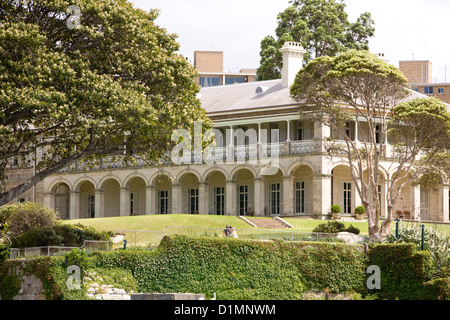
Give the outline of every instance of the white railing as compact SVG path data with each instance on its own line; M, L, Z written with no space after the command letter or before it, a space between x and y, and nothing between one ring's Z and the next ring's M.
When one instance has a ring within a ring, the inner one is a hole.
M62 252L68 252L74 249L84 249L88 251L108 251L112 249L111 241L105 241L85 240L83 246L79 247L52 246L33 247L21 248L10 248L10 258L24 258L36 256L52 256L60 254Z
M291 144L291 154L308 154L313 152L314 145L312 140L304 140L300 141L292 141Z

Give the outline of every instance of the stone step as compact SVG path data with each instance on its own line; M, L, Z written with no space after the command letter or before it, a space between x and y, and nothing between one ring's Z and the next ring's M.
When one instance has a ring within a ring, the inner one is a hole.
M287 228L286 226L275 219L273 218L257 218L259 219L246 217L247 220L254 224L257 228L272 229L278 229Z

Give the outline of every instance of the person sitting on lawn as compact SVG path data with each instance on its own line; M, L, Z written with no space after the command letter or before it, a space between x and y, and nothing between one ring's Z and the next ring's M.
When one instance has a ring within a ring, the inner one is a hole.
M231 235L231 226L229 225L227 225L225 229L223 231L223 236L228 237Z

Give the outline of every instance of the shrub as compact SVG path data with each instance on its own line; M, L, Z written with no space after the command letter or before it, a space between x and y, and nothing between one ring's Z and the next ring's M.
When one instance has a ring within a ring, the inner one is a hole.
M344 224L344 223L337 221L330 221L325 224L320 224L313 229L312 232L315 233L337 233L346 231L351 233L358 234L360 233L360 230L352 225L350 225L347 229Z
M9 254L10 254L9 250L9 246L5 244L0 244L0 266L2 262L9 258Z
M365 259L363 251L356 247L333 243L297 243L278 241L266 242L218 238L197 238L181 236L165 237L156 251L117 250L112 252L95 252L93 255L95 262L91 264L97 268L124 268L131 271L141 292L181 292L204 293L209 299L215 292L218 299L245 299L286 300L301 299L304 292L315 288L322 289L326 286L337 292L354 291L359 290L364 282Z
M15 238L28 231L32 230L56 225L59 218L58 213L51 209L44 207L42 204L30 202L23 203L15 204L2 207L0 215L5 221L4 234L7 238L10 241Z
M84 249L74 248L69 252L64 255L64 267L67 268L70 266L74 265L79 267L81 272L81 274L82 278L85 274L89 264L88 261L88 256L85 250Z
M424 299L431 300L450 300L450 278L438 278L440 279L435 279L424 284L425 288L426 296L425 294Z
M369 264L378 266L382 272L381 281L381 290L369 291L369 293L377 293L381 299L419 300L424 299L426 294L424 283L430 280L431 259L428 252L419 252L414 244L404 243L406 244L379 244L370 246L368 254L369 260Z
M366 212L364 206L357 206L354 211L355 211L355 214L365 214Z
M448 278L429 282L428 271L429 253L418 252L413 244L371 244L366 255L360 246L331 243L285 242L281 241L266 242L218 238L198 238L182 236L165 237L156 251L131 249L92 253L89 257L89 267L101 276L105 275L115 283L121 283L128 288L136 286L136 292L180 292L203 293L210 299L215 292L218 299L247 300L261 299L266 300L286 300L301 299L306 291L314 290L319 291L328 290L333 293L353 292L368 297L376 297L380 299L447 299L450 291ZM29 259L24 274L33 274L43 281L47 299L86 299L83 295L83 290L68 291L66 266L73 264L86 267L86 257L84 252L77 250L60 257ZM19 291L21 280L8 271L17 263L22 264L21 260L8 260L0 270L4 280L0 285L2 297L11 298ZM382 271L381 282L381 290L374 291L365 289L367 275L365 271L368 265L378 265Z
M331 213L340 213L341 211L341 207L338 205L332 205L331 208Z
M443 235L436 228L424 228L424 250L429 252L433 263L433 277L437 278L446 277L450 277L450 237ZM412 224L399 229L397 240L395 233L388 235L385 241L388 243L409 243L414 244L417 249L421 250L422 240L422 227L418 224Z
M346 230L347 232L355 234L359 234L360 232L360 230L352 225L350 225Z
M18 248L32 247L51 246L63 246L63 240L62 236L58 235L55 231L53 227L43 227L45 228L34 229L23 233L17 237L13 238L11 243L11 247Z
M31 230L24 233L12 241L11 246L20 248L29 247L52 246L58 246L79 247L83 246L86 240L106 241L110 240L108 234L105 232L99 232L91 227L85 227L81 225L77 225L57 224L58 225Z
M325 224L320 224L313 229L312 232L315 233L336 233L344 231L346 230L344 223L337 221L330 221Z

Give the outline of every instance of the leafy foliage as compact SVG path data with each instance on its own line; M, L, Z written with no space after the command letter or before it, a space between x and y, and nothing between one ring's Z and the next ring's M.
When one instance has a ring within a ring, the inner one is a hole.
M305 58L306 62L320 56L334 56L338 53L349 49L368 50L368 39L374 35L374 23L370 13L366 12L360 15L355 23L350 23L345 9L346 5L343 1L329 0L291 0L291 5L277 16L276 38L267 35L261 42L261 62L257 72L259 80L266 80L275 79L281 77L282 61L282 55L278 52L286 41L300 42L307 51Z
M344 292L348 290L357 290L364 277L364 264L363 253L350 246L328 243L302 244L298 243L246 241L232 239L210 238L190 238L182 236L165 237L157 251L153 252L126 250L103 253L95 253L95 266L105 268L124 268L131 271L136 280L139 290L145 292L183 292L204 293L209 297L216 293L218 299L299 299L305 290L320 289L326 286L337 292ZM329 264L336 264L332 268Z
M357 206L355 209L355 214L364 214L366 212L364 206Z
M381 279L381 291L377 292L379 298L392 300L396 299L405 300L418 300L430 298L424 288L424 284L431 279L431 266L430 257L428 252L418 252L414 244L382 244L371 246L369 250L369 264L378 266L382 272ZM375 293L371 289L368 293Z
M107 232L99 232L92 227L84 226L80 224L72 225L62 224L57 213L53 210L46 207L39 203L26 202L24 203L15 204L0 207L0 223L4 226L0 234L1 238L13 247L63 246L71 246L78 247L83 245L85 240L93 240L108 241L110 238Z
M329 221L325 224L320 224L311 231L314 233L335 233L344 232L344 231L356 234L360 234L360 230L352 225L348 227L345 226L344 223L337 221Z
M331 208L331 212L334 213L339 213L341 212L341 208L340 206L335 204L336 205L332 205Z
M173 236L164 238L157 250L118 250L106 252L96 252L89 255L89 270L94 270L99 275L105 274L107 278L139 292L179 292L204 293L208 299L216 293L218 299L240 300L251 299L273 300L278 299L301 299L306 291L323 291L333 293L355 292L359 295L384 299L436 299L448 296L448 280L430 281L429 253L418 252L413 244L371 244L367 256L361 247L334 243L318 243L276 241L272 242L251 241L223 238L198 238L182 236ZM31 259L24 269L23 274L34 274L43 281L47 299L86 299L85 289L75 292L66 290L65 257ZM13 286L19 279L12 270L21 260L13 260L5 263L1 270L2 281L0 288L3 297L10 300L21 287ZM366 288L366 276L365 271L368 265L377 265L382 269L381 289L370 293ZM78 254L70 254L74 260L78 259ZM134 280L126 280L131 274Z
M110 239L106 232L98 232L91 228L85 228L79 225L77 226L73 225L59 224L57 225L44 227L30 230L13 239L11 245L13 247L23 248L26 247L55 246L82 247L86 240L109 241Z
M416 183L420 183L423 188L435 187L450 178L450 113L446 105L440 100L434 97L428 97L424 98L418 98L405 102L399 103L396 107L392 109L391 128L388 132L391 142L396 148L405 160L412 161L416 155L416 150L420 150L424 155L416 161L413 169L408 173Z
M302 113L301 117L320 122L331 129L331 136L326 142L326 149L332 156L338 154L347 156L352 178L357 185L356 189L367 212L370 235L387 234L393 219L393 208L403 188L407 183L431 177L438 181L437 176L441 176L440 183L446 179L445 173L449 171L449 142L450 114L444 105L436 99L411 99L406 77L395 67L388 64L369 52L350 49L333 57L324 56L314 59L299 72L291 89L291 95L301 106ZM380 183L381 161L391 162L394 170L387 182L386 200L388 211L386 220L380 224L381 197L378 188ZM359 135L357 143L345 129L347 124L352 122L363 134ZM387 154L388 132L393 152Z
M86 275L89 264L87 252L83 249L75 248L69 252L64 255L64 267L67 268L70 266L74 265L79 267L81 272L81 276L83 277Z
M24 233L37 229L42 228L55 226L59 220L59 216L55 211L48 208L39 203L27 202L0 207L0 221L4 224L4 228L0 236L4 237L10 242Z
M433 263L433 276L438 278L443 277L450 278L450 237L443 235L437 228L424 228L424 250L430 253L431 260ZM417 249L421 251L422 241L422 227L417 224L412 224L399 228L398 239L395 234L388 235L385 241L389 243L409 243L414 244Z
M82 160L89 165L96 163L107 155L115 155L128 164L134 163L138 157L155 164L173 144L171 137L172 131L179 128L190 129L196 120L203 121L206 127L210 123L196 96L199 90L194 80L195 70L184 57L175 53L179 48L175 35L156 25L157 10L146 11L134 8L131 2L119 0L76 0L69 4L79 6L81 13L79 28L71 29L67 27L67 21L72 15L66 11L69 3L57 0L27 1L4 0L0 5L0 111L0 206L25 191L47 176L67 166L75 161ZM38 173L29 180L9 191L5 190L5 170L8 159L17 157L27 161L36 161Z

